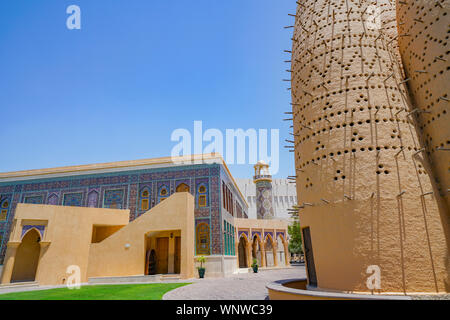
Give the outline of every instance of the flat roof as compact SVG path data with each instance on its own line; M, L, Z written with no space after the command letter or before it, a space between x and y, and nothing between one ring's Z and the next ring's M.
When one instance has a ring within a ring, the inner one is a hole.
M0 173L0 183L23 181L47 178L55 178L81 175L119 172L127 170L152 169L173 167L190 165L207 164L219 164L223 165L230 177L244 202L248 208L248 204L227 166L221 154L217 153L211 153L207 154L201 154L184 156L155 158L138 160L122 161L103 163L61 167L27 170Z

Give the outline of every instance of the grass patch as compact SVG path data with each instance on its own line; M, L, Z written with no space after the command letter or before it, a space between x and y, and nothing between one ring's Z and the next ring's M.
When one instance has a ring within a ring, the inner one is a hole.
M79 289L57 288L58 289L41 290L0 294L0 300L161 300L165 293L175 289L190 284L188 283L166 283L162 284L147 284L125 285L92 285L84 286Z

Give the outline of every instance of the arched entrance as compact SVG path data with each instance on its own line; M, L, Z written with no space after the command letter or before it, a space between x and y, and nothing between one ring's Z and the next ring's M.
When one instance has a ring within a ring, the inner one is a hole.
M22 241L17 250L16 256L11 279L11 282L20 282L35 281L36 273L38 265L40 254L40 242L41 238L39 232L35 229L30 229L25 235L22 239Z
M238 250L239 268L248 268L247 257L247 241L245 237L246 236L241 236L239 241Z
M277 240L277 258L279 266L285 266L286 264L286 257L284 240L282 236L280 235L278 235Z
M275 265L274 260L275 259L274 254L274 247L272 238L269 234L266 238L265 243L266 266L268 267L272 267Z
M260 241L257 235L256 234L253 238L252 249L252 259L257 259L257 262L260 267L262 267L261 260L261 252Z
M177 192L190 192L190 187L187 185L183 183L181 183L181 184L177 186L176 191Z

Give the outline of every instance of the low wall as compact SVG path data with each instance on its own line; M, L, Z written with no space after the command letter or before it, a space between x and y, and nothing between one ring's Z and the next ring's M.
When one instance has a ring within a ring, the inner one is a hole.
M222 277L233 274L237 271L237 257L235 256L212 255L210 256L205 256L207 262L202 265L206 268L205 278L211 278ZM195 264L195 268L200 267L200 263L197 262L198 255L194 258ZM195 277L198 278L198 274L196 271Z
M308 290L307 281L304 277L303 279L293 279L281 280L270 283L265 287L268 289L270 300L411 300L411 297L405 296L391 295L393 296L383 295L355 294L340 292L321 291L320 289Z

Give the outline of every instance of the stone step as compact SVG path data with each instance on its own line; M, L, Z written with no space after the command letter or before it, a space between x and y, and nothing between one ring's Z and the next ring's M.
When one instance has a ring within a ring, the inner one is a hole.
M235 273L238 274L245 274L250 272L251 268L238 268Z
M176 281L181 279L179 274L165 274L161 275L161 281Z
M28 289L38 288L39 287L39 283L34 281L30 282L17 282L5 284L0 284L0 293L12 292L17 291L25 291Z
M0 288L18 287L29 286L39 286L39 283L35 281L30 281L26 282L16 282L5 284L0 284Z
M140 275L138 276L133 276L111 277L93 277L89 278L88 283L91 284L100 284L123 283L148 283L157 282L161 281L161 275Z

